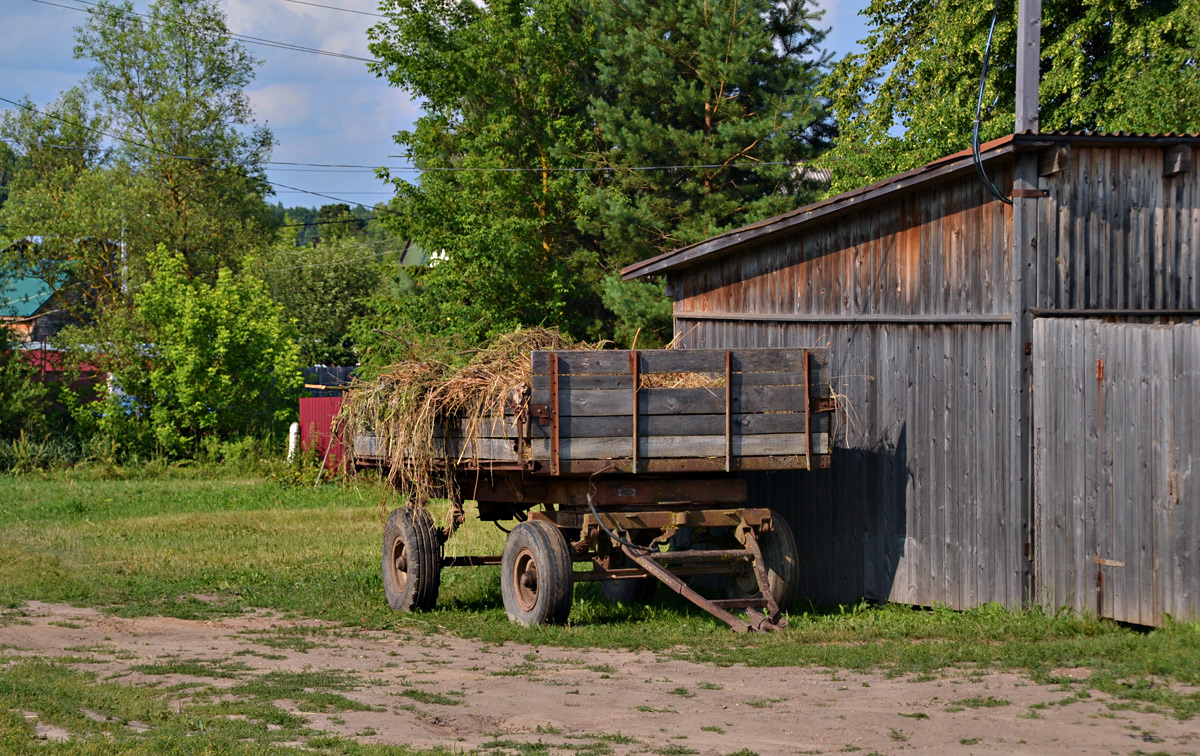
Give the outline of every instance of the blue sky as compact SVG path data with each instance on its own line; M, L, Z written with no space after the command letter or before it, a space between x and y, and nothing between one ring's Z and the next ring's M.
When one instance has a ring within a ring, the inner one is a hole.
M248 92L258 121L270 126L278 141L273 156L275 161L404 166L400 159L386 157L397 152L392 136L419 116L419 104L408 94L369 74L364 63L249 44L248 48L263 61ZM79 82L90 67L89 62L73 59L73 30L87 15L80 11L23 0L0 0L7 39L0 49L0 97L15 100L27 95L38 105L51 102L59 92ZM369 58L366 31L377 18L281 0L220 0L232 32ZM369 172L317 172L274 165L267 174L271 181L368 205L389 197L390 191ZM866 32L860 12L868 0L824 0L818 5L825 10L824 25L833 28L825 45L839 57L853 49ZM319 206L329 201L277 186L275 200L287 205ZM375 13L377 0L311 0L320 4ZM73 0L48 0L58 5L84 7ZM149 0L134 0L138 10L144 10Z

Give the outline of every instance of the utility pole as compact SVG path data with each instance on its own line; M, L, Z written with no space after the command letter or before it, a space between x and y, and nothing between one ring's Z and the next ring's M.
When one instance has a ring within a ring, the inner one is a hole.
M1022 133L1028 131L1036 133L1039 129L1038 108L1038 96L1040 65L1040 43L1042 0L1018 0L1017 58L1016 63L1016 108L1015 133Z
M1036 602L1037 583L1036 534L1033 481L1033 460L1032 371L1035 354L1032 308L1036 306L1038 195L1038 162L1036 152L1014 152L1012 203L1012 281L1011 286L1012 322L1010 356L1010 450L1011 474L1010 505L1021 514L1022 529L1008 541L1009 554L1020 564L1019 580L1023 605ZM1018 0L1015 133L1038 132L1041 0Z

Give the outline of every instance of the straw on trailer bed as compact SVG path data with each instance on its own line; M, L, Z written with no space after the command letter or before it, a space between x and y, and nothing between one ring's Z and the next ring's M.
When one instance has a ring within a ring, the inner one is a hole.
M462 363L415 359L394 364L375 379L355 382L348 392L336 421L341 438L352 439L372 434L378 441L377 454L384 457L390 482L412 503L420 504L437 497L457 498L453 468L467 458L484 458L497 447L490 437L495 427L505 427L504 417L525 414L528 400L531 370L530 354L535 350L596 349L600 346L576 342L555 329L527 328L499 336L481 349L463 354ZM355 464L353 443L347 463ZM517 434L514 424L511 437L515 449ZM487 427L487 435L480 436L480 429Z

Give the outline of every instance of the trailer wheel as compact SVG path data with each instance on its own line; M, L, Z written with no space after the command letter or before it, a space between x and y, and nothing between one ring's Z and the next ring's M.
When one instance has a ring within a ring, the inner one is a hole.
M767 573L768 585L781 610L786 611L796 602L799 588L798 551L791 529L786 521L777 512L771 511L773 529L759 536L758 541ZM729 598L752 598L760 595L757 580L752 569L732 575L728 583Z
M404 612L432 609L436 602L440 586L440 553L435 524L429 512L421 507L410 505L394 510L390 515L385 526L382 553L382 571L384 592L391 609Z
M507 615L511 621L527 626L564 623L569 615L573 591L573 569L570 548L561 532L554 524L543 520L530 520L517 525L507 537L501 560L501 591Z
M615 603L634 605L646 604L653 598L659 581L651 576L643 578L601 581L601 589L606 599ZM638 530L630 534L630 539L635 545L648 546L653 539L655 533L645 530ZM622 567L635 566L614 544L614 555L619 555L615 566Z

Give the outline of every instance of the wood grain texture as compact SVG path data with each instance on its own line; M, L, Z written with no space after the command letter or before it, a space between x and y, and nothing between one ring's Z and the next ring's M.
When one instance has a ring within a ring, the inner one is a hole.
M1141 514L1133 501L1163 475L1193 502L1200 500L1200 469L1191 477L1192 436L1182 439L1179 427L1191 427L1200 373L1194 361L1181 368L1176 345L1170 374L1163 353L1147 350L1127 331L1109 337L1105 352L1064 316L1062 343L1080 362L1032 365L1024 347L1033 340L1031 310L1079 318L1103 309L1108 320L1147 324L1155 318L1119 310L1149 310L1164 323L1187 322L1200 303L1200 171L1165 174L1166 156L1181 140L1113 136L1093 139L1048 138L1049 151L1004 156L987 164L998 186L1012 186L1019 158L1029 157L1020 177L1048 195L1024 200L1020 215L988 196L974 176L949 176L829 221L820 218L671 274L677 332L687 349L828 345L829 383L847 402L830 471L753 477L751 490L792 517L806 556L805 593L816 601L845 602L865 596L925 605L936 602L963 608L991 601L1015 607L1029 598L1059 606L1081 605L1110 617L1150 595L1144 617L1172 610L1194 617L1200 526L1167 496ZM1141 398L1115 398L1094 375L1098 358L1108 366L1158 365ZM1161 554L1163 540L1181 544L1172 555L1172 574L1135 585L1113 564L1145 549ZM1175 441L1154 440L1143 417L1173 417ZM1036 434L1075 422L1072 436L1051 449ZM1052 508L1035 492L1049 489L1071 499ZM1100 414L1105 423L1089 430L1072 419ZM1139 445L1147 450L1141 467L1126 460ZM1036 563L1024 559L1026 542ZM1025 242L1014 239L1014 222Z
M1037 533L1037 598L1049 607L1067 607L1137 624L1161 625L1167 615L1186 621L1200 618L1197 527L1200 514L1195 497L1200 468L1193 459L1200 442L1195 409L1200 402L1200 323L1165 325L1105 322L1098 319L1039 319L1035 325L1035 454Z

